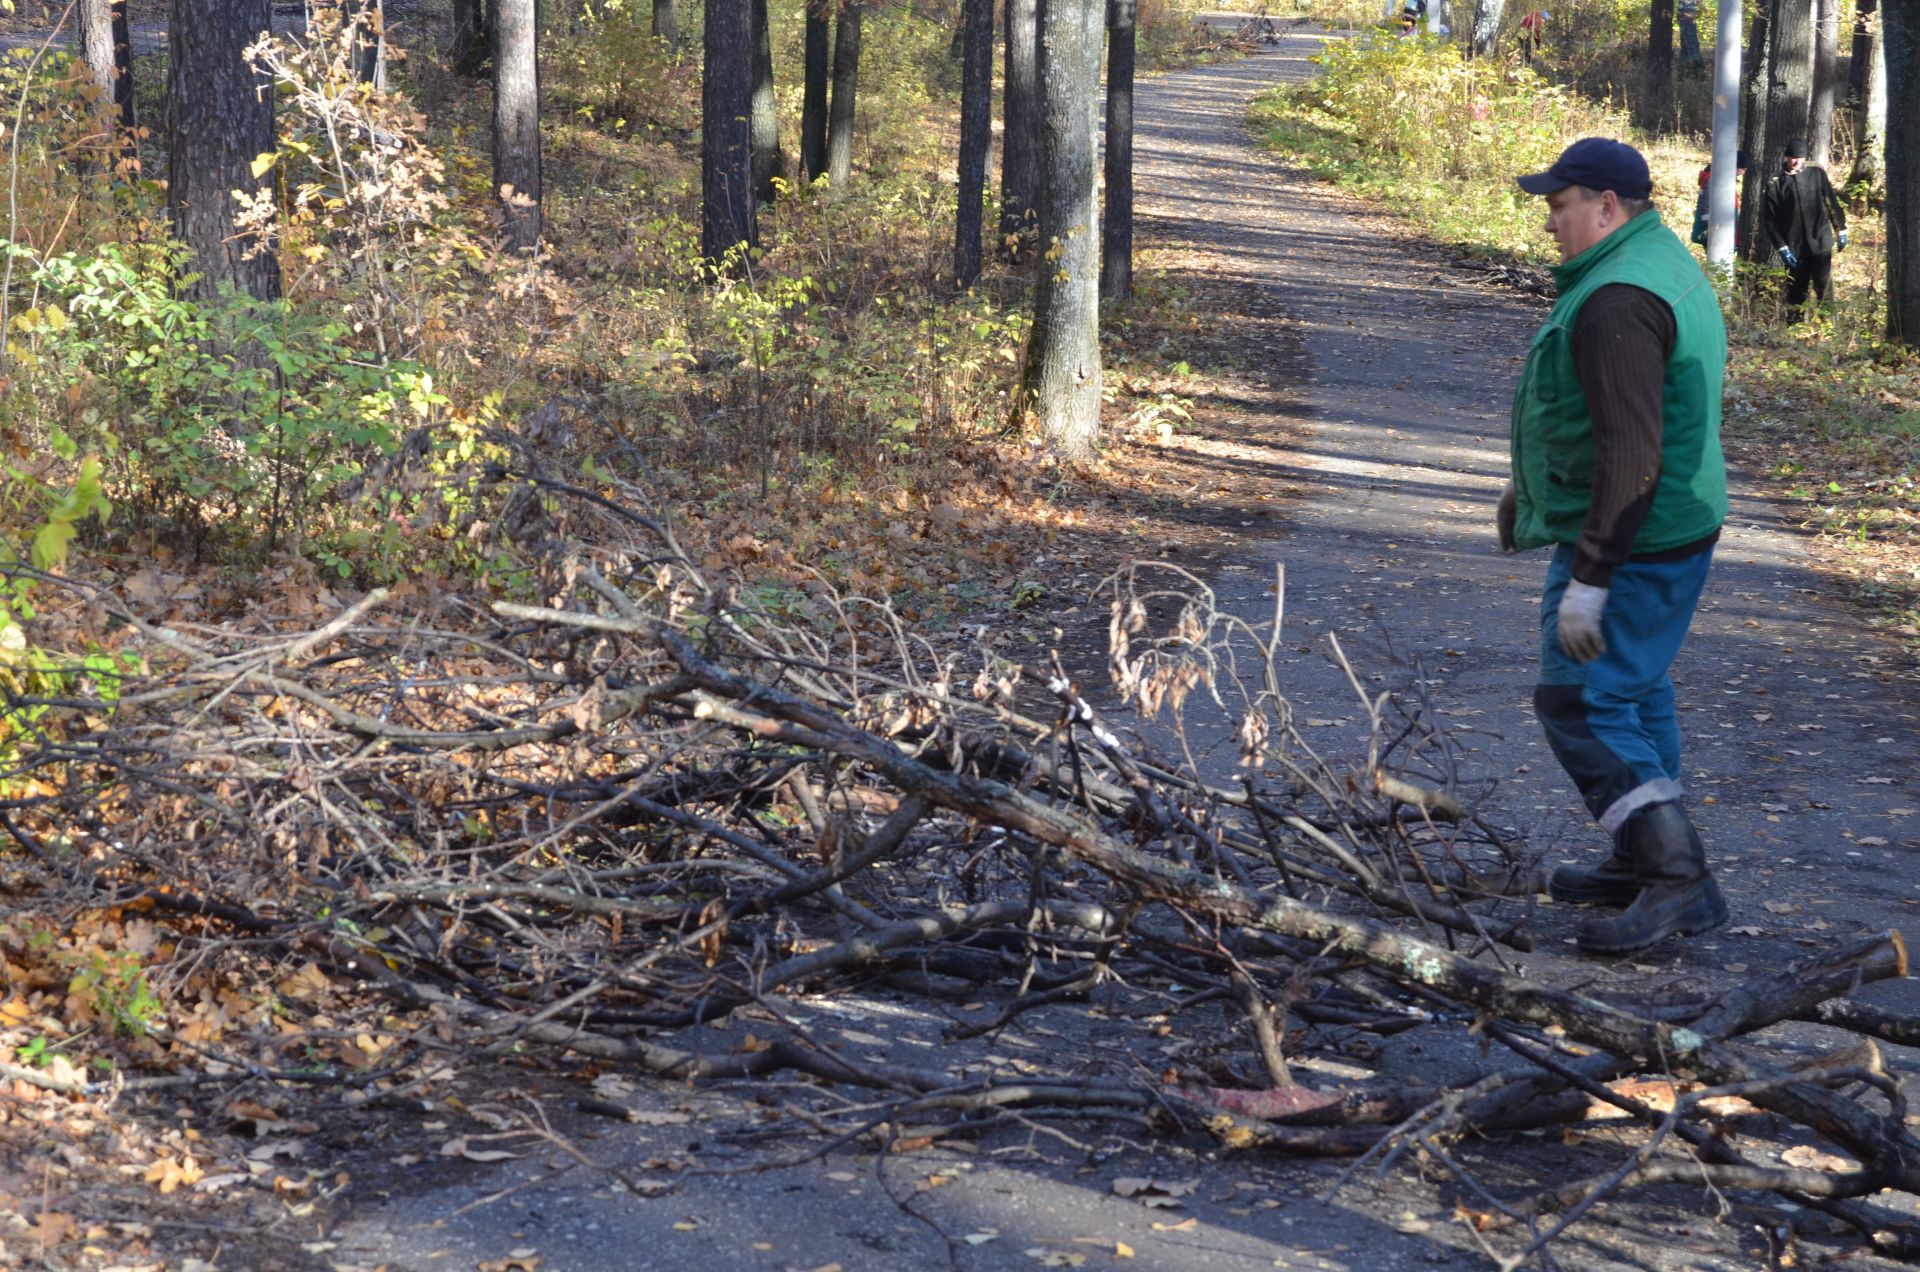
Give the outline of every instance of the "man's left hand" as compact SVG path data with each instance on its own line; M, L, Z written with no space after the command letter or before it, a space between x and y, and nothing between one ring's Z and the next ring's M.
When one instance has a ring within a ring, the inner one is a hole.
M1837 246L1839 250L1845 250L1848 245L1848 231L1842 229L1837 234Z
M1561 646L1568 656L1581 663L1590 662L1605 652L1606 646L1601 630L1601 620L1610 589L1570 580L1558 608L1558 638Z

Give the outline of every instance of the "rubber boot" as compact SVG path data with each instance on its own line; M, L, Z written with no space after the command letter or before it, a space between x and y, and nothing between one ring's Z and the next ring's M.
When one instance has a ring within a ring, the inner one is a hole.
M1624 846L1624 829L1615 835L1611 854L1595 868L1563 866L1554 870L1548 882L1548 892L1554 900L1565 903L1581 903L1623 908L1630 906L1642 891L1642 885Z
M1621 915L1585 920L1576 931L1577 944L1585 953L1622 954L1644 949L1672 934L1693 935L1713 929L1728 921L1728 907L1706 867L1704 845L1678 801L1647 806L1631 818L1624 829L1626 850L1644 890Z

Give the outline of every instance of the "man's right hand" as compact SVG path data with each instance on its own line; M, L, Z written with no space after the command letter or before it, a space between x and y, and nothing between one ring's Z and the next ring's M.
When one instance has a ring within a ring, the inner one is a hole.
M1500 497L1496 509L1496 524L1500 547L1503 552L1516 552L1515 528L1517 515L1517 488L1509 481Z
M1778 249L1780 258L1785 266L1790 270L1797 269L1800 263L1796 254L1790 248L1783 246Z

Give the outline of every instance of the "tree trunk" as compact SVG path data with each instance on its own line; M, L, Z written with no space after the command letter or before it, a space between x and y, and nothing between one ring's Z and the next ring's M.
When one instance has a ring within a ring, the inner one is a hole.
M1100 295L1104 301L1121 301L1132 295L1133 191L1133 97L1136 45L1137 0L1110 0L1105 138L1105 180Z
M1855 16L1853 25L1847 101L1857 111L1867 100L1869 68L1873 58L1876 39L1878 0L1855 0Z
M861 34L862 10L858 3L847 3L841 10L835 32L827 152L827 169L830 187L842 190L850 181Z
M993 26L993 0L965 0L961 24L964 34L954 265L956 284L963 289L972 286L982 267L982 226L986 168L991 141Z
M1886 151L1888 105L1888 76L1886 43L1884 37L1884 18L1876 21L1868 56L1869 65L1865 85L1865 95L1859 111L1858 143L1854 167L1847 184L1864 184L1870 191L1878 186L1882 177Z
M357 80L380 90L386 89L385 20L383 0L347 0L346 16L353 25L353 66Z
M752 0L751 18L753 25L753 80L750 113L750 138L753 188L759 201L771 203L777 195L776 178L784 176L784 159L780 145L767 0Z
M271 0L172 0L168 27L169 161L168 201L176 237L192 251L191 269L200 276L185 292L192 299L212 298L223 281L259 299L276 299L280 293L280 273L275 244L235 236L233 191L252 193L267 186L251 169L256 156L275 150L271 81L248 65L243 50L271 25Z
M1504 6L1504 0L1475 0L1471 49L1474 56L1490 56L1495 52Z
M125 0L81 0L78 13L80 57L90 79L100 88L102 104L111 104L121 129L130 134L135 124L131 51Z
M1909 345L1920 344L1920 130L1890 129L1886 138L1887 193L1885 207L1888 312L1887 337L1892 342ZM1880 14L1889 99L1913 102L1920 90L1920 15L1910 3L1888 3Z
M1737 192L1741 74L1741 0L1720 0L1717 22L1712 119L1712 164L1707 193L1708 214L1707 255L1711 272L1730 279L1735 256Z
M1104 19L1102 0L1047 0L1040 8L1040 92L1043 101L1039 230L1046 261L1037 273L1033 320L1022 373L1021 400L1035 412L1046 444L1064 459L1092 457L1098 445L1101 371L1098 332L1099 259L1095 201L1094 130Z
M805 26L803 106L801 132L801 159L803 177L810 182L826 172L828 92L831 36L831 0L809 0L806 6Z
M1756 260L1751 247L1767 174L1750 161L1762 148L1765 130L1765 84L1771 26L1771 0L1756 0L1751 36L1744 54L1745 66L1743 113L1740 134L1749 153L1750 164L1746 170L1739 200L1739 226L1737 238L1747 259Z
M1814 0L1776 0L1769 27L1765 110L1759 147L1750 143L1750 155L1762 175L1760 191L1781 171L1788 142L1806 137L1811 106ZM1758 207L1750 240L1751 259L1764 261L1775 248L1772 233Z
M751 0L707 0L703 48L702 145L702 255L717 265L727 253L740 245L758 243L752 182L749 120L752 87Z
M677 52L679 48L679 37L676 0L653 0L651 32L655 37L664 41L670 50Z
M1816 0L1808 132L1809 151L1808 164L1825 169L1830 167L1836 87L1839 0Z
M456 73L465 76L477 76L484 64L488 54L487 23L481 0L452 0L452 32L449 48L449 62Z
M500 202L502 241L511 252L536 251L541 234L542 181L537 42L537 0L493 0L491 17L493 29L493 189Z
M1649 34L1644 69L1644 96L1638 112L1642 126L1651 130L1656 128L1669 117L1672 107L1674 14L1674 0L1651 0Z
M1020 236L1031 232L1040 189L1040 131L1043 102L1038 67L1038 0L1005 0L1005 67L1004 71L1000 233L1004 247L1017 254Z

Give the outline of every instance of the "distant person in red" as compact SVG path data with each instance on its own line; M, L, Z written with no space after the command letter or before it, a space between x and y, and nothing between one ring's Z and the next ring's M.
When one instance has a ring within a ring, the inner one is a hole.
M1535 10L1527 13L1522 19L1519 25L1520 48L1525 62L1530 65L1534 56L1540 49L1544 42L1546 25L1550 17L1549 13L1543 10Z
M1702 246L1707 245L1709 216L1708 203L1708 189L1711 173L1711 162L1699 172L1699 188L1690 240ZM1740 206L1741 176L1748 164L1747 151L1739 148L1736 159L1735 195L1736 201L1736 251L1744 250L1744 236L1740 233L1738 215Z

